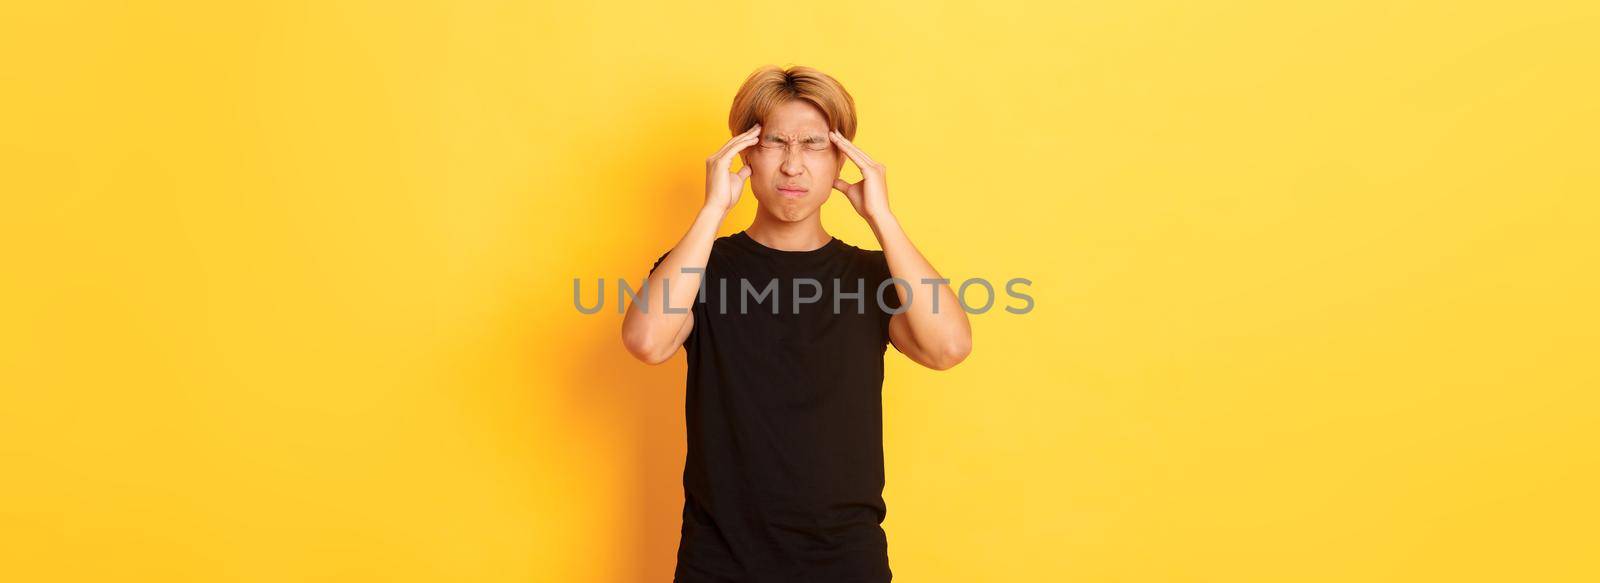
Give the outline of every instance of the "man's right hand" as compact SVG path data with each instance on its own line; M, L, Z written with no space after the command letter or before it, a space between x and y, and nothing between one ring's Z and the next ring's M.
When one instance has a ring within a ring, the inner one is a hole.
M686 340L694 325L691 309L703 282L703 275L720 223L737 200L752 171L748 165L737 172L729 171L734 156L758 142L760 129L758 124L726 142L719 151L707 159L706 203L689 230L658 264L640 291L645 298L658 295L655 290L662 290L659 303L650 308L650 300L631 302L623 321L622 339L629 352L647 364L658 364L670 358ZM667 289L676 290L669 303L665 293Z
M761 126L757 124L747 131L732 138L727 142L714 154L707 158L706 200L705 205L707 209L726 214L736 203L751 172L748 162L737 172L729 172L733 157L759 141Z

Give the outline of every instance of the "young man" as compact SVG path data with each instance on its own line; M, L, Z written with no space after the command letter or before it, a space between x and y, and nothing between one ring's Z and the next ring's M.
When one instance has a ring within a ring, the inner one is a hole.
M734 137L707 160L706 202L686 234L654 264L643 290L627 309L621 334L628 350L643 362L661 364L683 346L688 359L686 415L689 448L683 477L685 502L675 582L784 582L875 583L891 581L883 522L885 517L881 401L884 356L887 344L924 366L944 371L963 360L971 350L970 322L950 287L913 245L890 210L884 167L851 143L857 126L852 98L837 81L815 69L800 67L759 69L747 79L735 97L728 124ZM833 189L841 191L874 232L883 251L859 249L827 234L818 211ZM745 231L718 239L715 232L749 180L759 205L755 220ZM838 178L847 157L861 169L864 179L852 185ZM729 172L735 155L744 163L740 171Z

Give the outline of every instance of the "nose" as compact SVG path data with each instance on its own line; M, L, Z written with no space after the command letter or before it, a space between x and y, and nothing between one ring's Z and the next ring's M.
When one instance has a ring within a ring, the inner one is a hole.
M783 158L780 169L785 175L794 176L801 174L804 168L802 162L800 153L795 151L798 148L785 148Z

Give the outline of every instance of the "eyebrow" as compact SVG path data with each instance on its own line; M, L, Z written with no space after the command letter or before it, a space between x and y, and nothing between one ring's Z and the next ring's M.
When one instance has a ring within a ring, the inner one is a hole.
M815 134L802 137L800 141L807 142L819 142L826 141L822 135ZM776 134L768 134L765 139L783 142L789 141L783 137Z

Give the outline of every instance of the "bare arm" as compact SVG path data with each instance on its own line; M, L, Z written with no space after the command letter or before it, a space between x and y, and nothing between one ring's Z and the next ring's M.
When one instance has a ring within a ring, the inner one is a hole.
M890 338L898 350L920 364L938 370L946 370L963 361L970 352L972 343L969 319L948 283L935 286L922 282L941 278L939 274L914 246L893 215L872 220L872 227L883 248L892 276L902 279L915 288L914 301L907 302L907 290L895 287L906 310L890 318ZM931 295L936 286L938 297L936 301ZM939 310L934 313L935 304Z
M756 142L761 126L757 125L744 133L732 138L707 160L706 202L685 234L648 277L639 294L629 305L624 318L621 334L624 345L633 356L648 364L658 364L670 358L684 342L693 326L693 319L689 309L696 300L717 229L738 198L751 171L747 166L736 172L729 172L734 156Z
M884 166L871 158L837 132L832 132L831 139L862 170L863 180L855 184L835 179L835 187L845 194L860 215L869 223L884 251L891 275L909 283L916 291L908 296L908 291L894 286L905 310L890 317L890 339L897 349L919 364L938 370L946 370L961 362L970 354L972 344L970 323L953 290L946 284L935 285L923 284L924 280L942 279L940 275L913 244L888 207ZM937 301L931 294L937 288Z

